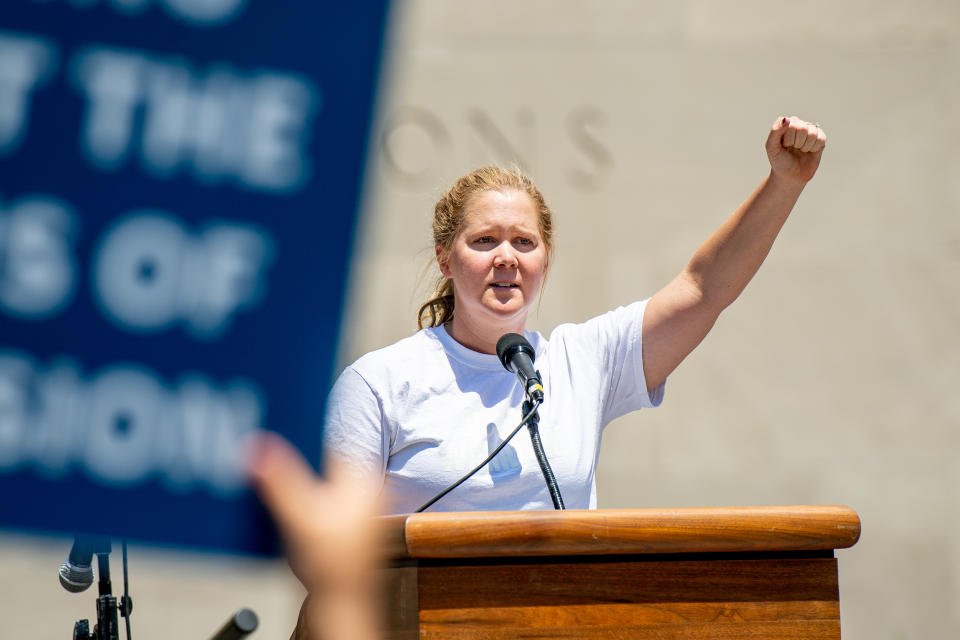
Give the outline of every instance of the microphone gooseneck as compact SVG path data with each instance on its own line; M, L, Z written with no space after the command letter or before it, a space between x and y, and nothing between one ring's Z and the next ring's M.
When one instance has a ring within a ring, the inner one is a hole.
M528 427L534 452L540 467L555 509L564 511L565 507L558 485L543 448L538 429L539 415L537 410L544 398L544 393L541 376L534 366L535 351L523 335L508 332L498 340L496 351L501 362L507 370L516 373L525 391L527 398L523 405L523 412L526 416L524 420Z
M566 510L559 487L543 448L538 429L539 415L536 407L529 400L524 402L523 409L524 413L530 413L530 417L526 421L534 452L540 467L555 509L560 510Z

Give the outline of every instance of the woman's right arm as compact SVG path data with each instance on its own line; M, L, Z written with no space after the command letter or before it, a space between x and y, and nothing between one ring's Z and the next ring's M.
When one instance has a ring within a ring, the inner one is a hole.
M362 375L349 366L337 379L328 397L324 424L323 453L325 461L335 461L345 467L348 472L358 476L379 478L382 485L390 448L390 434L384 423L380 399Z

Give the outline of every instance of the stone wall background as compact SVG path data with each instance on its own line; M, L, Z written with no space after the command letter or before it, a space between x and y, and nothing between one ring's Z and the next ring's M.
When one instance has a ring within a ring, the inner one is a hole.
M364 216L355 253L342 362L413 332L415 309L428 293L429 221L434 200L457 176L484 162L517 163L534 176L557 215L557 258L532 327L544 331L650 295L677 273L701 241L744 199L768 170L762 145L769 125L782 114L820 121L830 137L824 160L756 280L669 381L664 406L620 419L606 433L598 478L600 507L840 503L856 508L863 522L862 541L839 556L843 635L852 640L956 637L960 631L960 395L960 158L960 4L945 0L813 2L682 0L470 3L423 0L395 4L378 127L372 139ZM130 551L134 631L139 638L209 637L235 608L251 605L263 621L257 637L286 637L301 597L283 564L135 548ZM94 616L93 596L65 594L54 580L70 541L0 537L0 563L8 580L0 602L6 637L67 637L76 618Z

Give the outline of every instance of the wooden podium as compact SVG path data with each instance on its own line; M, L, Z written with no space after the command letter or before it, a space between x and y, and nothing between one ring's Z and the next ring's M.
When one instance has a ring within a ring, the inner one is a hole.
M849 508L838 506L765 507L509 512L430 513L388 517L392 563L387 570L387 638L402 639L630 638L831 639L840 638L838 574L834 550L855 545L861 531L858 515Z

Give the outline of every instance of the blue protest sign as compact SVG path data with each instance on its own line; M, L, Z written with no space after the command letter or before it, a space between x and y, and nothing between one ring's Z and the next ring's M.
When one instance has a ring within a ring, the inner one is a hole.
M385 3L318 3L287 0L10 0L0 10L0 526L22 530L96 533L175 545L255 553L271 553L277 546L266 517L245 482L237 449L244 436L255 429L278 430L315 462L319 461L324 402L331 380L387 8Z

